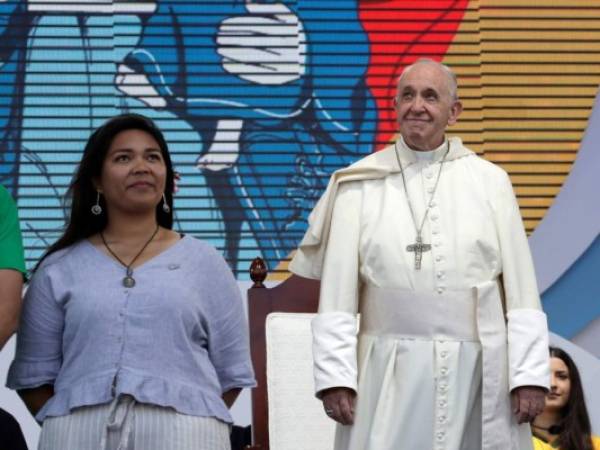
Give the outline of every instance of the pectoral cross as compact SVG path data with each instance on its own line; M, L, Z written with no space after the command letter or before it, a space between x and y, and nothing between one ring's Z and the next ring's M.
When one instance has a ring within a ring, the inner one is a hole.
M431 250L431 244L424 244L420 235L417 235L416 239L416 243L408 245L405 249L409 252L415 252L415 270L420 270L421 268L422 255L423 253Z

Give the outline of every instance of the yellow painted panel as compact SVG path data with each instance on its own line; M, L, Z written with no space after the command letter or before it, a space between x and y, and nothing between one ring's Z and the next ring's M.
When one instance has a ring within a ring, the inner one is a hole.
M526 30L513 30L505 29L503 30L487 30L483 32L481 37L482 41L489 41L493 40L506 41L515 40L519 39L523 40L546 41L544 40L565 42L570 41L598 41L597 29L593 31L587 30L538 30L534 31ZM505 22L508 28L511 25Z
M515 174L511 173L511 179L514 184L529 185L542 185L547 186L552 185L556 185L561 186L564 179L563 175L530 174Z
M583 119L587 124L587 120L591 111L587 108L575 109L543 109L539 108L521 109L512 109L508 108L502 109L498 109L486 108L485 113L486 119L490 120L497 119L511 119L515 120L532 119L539 119L543 118L552 119Z
M464 142L473 142L486 159L500 164L511 176L516 187L527 230L531 231L538 224L568 175L577 154L600 83L600 1L595 2L538 0L533 4L519 0L470 2L469 7L482 7L468 12L470 20L479 19L479 35L471 34L457 37L443 61L455 68L459 78L459 93L465 105L470 101L473 109L467 109L450 132L461 136ZM473 23L462 23L461 29L477 30ZM582 6L597 6L592 10L577 9ZM478 56L471 52L476 48L481 52ZM476 36L481 40L478 46Z
M563 88L569 88L574 85L585 85L597 88L600 83L600 73L596 75L582 75L578 73L564 74L566 73L558 73L550 75L542 75L534 73L528 74L503 74L497 75L483 74L483 79L486 85L506 84L521 85L553 86L560 87L564 87L561 85L568 85Z
M545 52L550 51L556 54L563 54L569 52L587 52L585 51L598 52L600 49L600 43L596 42L526 42L490 42L482 41L481 46L482 52L490 51L491 52L500 52L504 51L513 52L531 52L531 53L543 51ZM467 52L468 46L463 46ZM597 31L600 32L600 27Z
M564 140L580 142L582 131L577 132L569 131L571 132L541 131L537 132L523 131L519 132L509 131L505 132L495 131L486 131L485 140L486 142L495 141L509 141L507 142L515 141L528 140L542 142L564 141Z
M446 56L450 56L458 54L463 58L469 55L475 55L479 57L481 49L479 44L475 45L476 44L453 44L448 50Z
M512 163L506 162L497 164L508 172L512 174L550 173L551 172L557 174L565 175L569 173L571 168L571 162L555 162L543 164L536 160L537 163Z
M538 152L551 152L559 150L562 150L570 152L569 154L575 154L579 148L580 142L546 142L542 143L526 141L522 141L520 142L488 142L487 147L490 157L495 154L495 151L506 151L506 150L518 152L518 155L535 155L536 159L543 157Z
M496 20L500 21L505 20L525 19L529 20L534 19L545 19L544 21L555 19L581 19L583 14L585 14L585 20L600 19L600 9L597 8L593 9L591 8L584 11L576 8L576 5L569 5L569 9L550 8L541 6L534 8L495 8L485 5L479 12L482 22L489 20ZM523 6L523 1L519 1L519 6ZM597 3L594 5L597 7Z
M583 131L587 125L587 119L579 120L580 119L569 120L544 120L544 121L528 119L514 120L494 120L486 118L485 125L485 129L492 131L510 129L517 132L525 130L535 131L542 130L553 130L560 129L560 131L571 130L579 130Z
M549 86L508 86L504 87L483 85L482 90L484 97L491 95L516 97L514 96L541 97L556 96L565 97L595 97L598 90L598 86L581 86L571 87Z
M492 53L481 53L481 59L483 63L498 63L500 62L513 64L544 63L569 64L574 63L593 63L598 61L598 54L583 52L585 53L537 53L533 52L519 53L502 52Z
M525 64L513 64L501 62L499 63L487 63L483 69L484 74L504 73L516 76L519 74L543 75L544 74L556 74L560 76L574 74L586 74L586 76L600 74L600 65L595 64L575 63L560 65L551 65L531 63ZM598 34L600 31L593 33ZM600 54L598 58L600 59Z
M536 0L533 6L531 1L527 2L523 0L479 0L477 3L481 9L488 8L494 8L517 7L522 8L526 7L538 9L547 8L558 8L560 7L577 8L599 7L596 0Z
M507 28L512 29L535 30L535 29L550 30L556 29L557 30L595 30L600 28L600 17L586 16L585 20L564 20L568 17L540 20L532 20L531 18L513 17L502 20L495 18L490 14L486 15L482 14L480 28L483 34L488 30L501 30ZM534 16L534 19L539 17Z
M485 158L496 163L526 163L534 165L540 163L549 163L553 162L558 163L562 162L567 163L572 163L576 158L576 152L569 152L566 148L563 152L557 153L544 153L540 150L538 153L524 152L515 153L509 150L503 151L489 150L486 145Z
M581 107L591 111L591 107L596 96L589 96L580 98L572 97L550 98L534 98L512 97L505 97L485 98L485 105L488 107L505 107L509 108L513 107L548 108Z
M524 220L533 220L538 219L536 220L542 219L545 213L545 211L541 209L537 208L533 208L521 207L522 216Z
M523 197L518 200L519 204L523 209L532 207L539 208L547 208L552 205L554 200L550 198L544 197Z
M559 186L533 186L528 185L524 186L514 186L515 191L518 196L545 196L554 197L559 192L560 188Z

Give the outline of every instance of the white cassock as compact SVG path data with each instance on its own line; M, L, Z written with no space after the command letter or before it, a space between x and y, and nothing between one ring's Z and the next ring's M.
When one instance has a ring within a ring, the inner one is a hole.
M431 245L431 250L423 253L421 270L415 270L415 252L407 252L407 246L415 243L416 234L393 145L333 174L328 188L310 216L308 230L290 266L291 271L304 277L321 279L320 310L313 323L316 392L342 385L358 392L354 426L337 426L335 450L529 450L532 446L529 425L517 425L510 407L510 390L520 386L549 386L547 319L541 309L530 252L516 199L507 173L466 148L458 138L452 138L436 190L435 185L447 143L432 152L414 152L399 139L397 148L418 227L422 222L428 202L432 204L422 229L423 242ZM360 313L360 329L357 335L357 313Z

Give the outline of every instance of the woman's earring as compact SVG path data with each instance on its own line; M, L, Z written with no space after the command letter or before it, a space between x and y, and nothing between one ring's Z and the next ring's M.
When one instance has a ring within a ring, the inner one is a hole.
M100 193L101 192L97 191L97 196L96 203L91 207L91 211L93 215L97 216L101 215L103 210L99 203L100 199Z
M162 208L163 212L168 214L170 211L171 210L166 200L165 194L163 192L162 198L163 196L163 201Z

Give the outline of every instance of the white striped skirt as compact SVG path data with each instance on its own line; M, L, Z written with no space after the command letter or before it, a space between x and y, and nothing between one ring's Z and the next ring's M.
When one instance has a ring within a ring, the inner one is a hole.
M137 402L132 396L122 395L108 404L82 407L75 409L67 416L49 417L44 420L39 443L38 450L230 450L229 425L213 417L200 417L178 413L174 409Z

